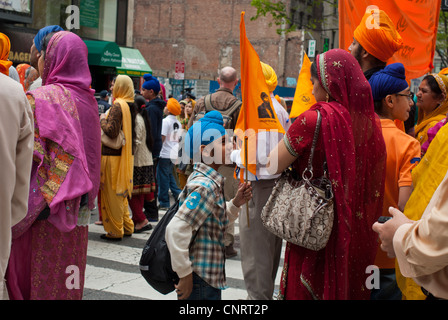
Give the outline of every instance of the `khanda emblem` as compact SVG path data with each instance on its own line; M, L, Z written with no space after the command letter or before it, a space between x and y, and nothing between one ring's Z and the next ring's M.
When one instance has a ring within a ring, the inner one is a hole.
M398 22L396 26L398 32L400 33L404 32L407 28L408 27L408 23L406 19L404 18L406 17L401 17Z
M301 100L305 103L309 103L311 99L307 96L303 95Z

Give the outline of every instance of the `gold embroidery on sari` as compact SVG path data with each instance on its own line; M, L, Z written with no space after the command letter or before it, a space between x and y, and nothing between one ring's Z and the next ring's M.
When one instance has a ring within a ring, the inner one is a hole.
M301 283L306 287L306 288L309 292L314 300L320 300L316 294L315 294L313 289L311 285L305 278L302 273L300 276Z

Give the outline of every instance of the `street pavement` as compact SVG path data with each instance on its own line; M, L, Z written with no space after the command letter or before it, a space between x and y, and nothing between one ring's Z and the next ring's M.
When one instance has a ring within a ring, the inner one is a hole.
M159 293L148 284L140 273L139 266L140 257L144 246L152 231L148 231L138 234L134 234L130 237L126 237L120 242L111 242L101 239L100 235L105 233L103 227L94 224L98 219L98 209L92 211L91 222L89 226L89 238L85 279L84 300L177 300L175 292L165 295ZM241 266L241 258L239 248L239 228L237 219L235 226L235 249L239 252L237 256L226 260L226 277L229 288L222 292L222 300L235 300L247 298ZM278 293L284 254L284 244L276 280L276 289L274 295ZM159 217L162 217L165 211L159 211ZM157 223L151 223L154 227Z

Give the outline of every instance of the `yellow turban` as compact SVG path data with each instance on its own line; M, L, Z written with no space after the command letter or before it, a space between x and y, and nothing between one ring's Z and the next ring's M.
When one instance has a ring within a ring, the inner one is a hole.
M179 102L174 98L170 98L167 103L167 107L170 113L176 116L181 114L181 107Z
M439 75L441 75L448 76L448 68L446 68L442 69L439 73Z
M277 76L275 72L272 67L262 62L261 61L262 70L267 84L270 92L273 92L276 88L278 83Z
M9 76L9 68L11 67L12 63L11 61L8 61L10 50L10 41L8 37L4 34L0 32L0 72L8 76Z
M392 21L384 11L380 10L379 15L379 27L375 27L374 24L375 13L373 10L370 12L366 12L360 24L354 32L354 37L367 52L373 56L386 63L403 45L403 41L400 35L397 31Z

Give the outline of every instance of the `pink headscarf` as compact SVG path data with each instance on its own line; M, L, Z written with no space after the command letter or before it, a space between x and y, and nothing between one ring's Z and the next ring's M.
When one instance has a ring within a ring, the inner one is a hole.
M48 205L50 209L50 216L47 220L63 232L68 232L76 228L81 196L88 193L90 209L94 207L94 201L99 189L101 156L100 128L94 91L90 89L91 77L87 60L87 48L84 42L74 33L63 31L53 35L46 50L45 65L42 77L43 87L27 93L35 99L35 111L34 109L36 132L34 158L31 181L28 213L26 218L13 229L13 236L16 237L23 233L35 220L41 211Z
M160 92L162 96L162 100L166 102L167 101L166 96L166 89L164 85L160 83Z

